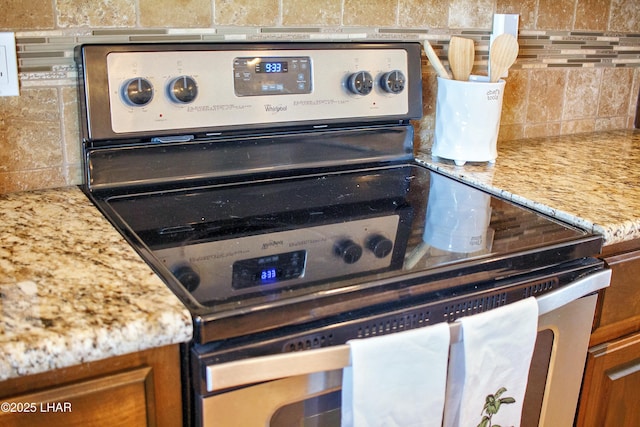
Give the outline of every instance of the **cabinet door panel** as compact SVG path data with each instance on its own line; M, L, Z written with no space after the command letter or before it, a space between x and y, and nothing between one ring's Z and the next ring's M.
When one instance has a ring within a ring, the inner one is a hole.
M589 351L585 376L578 415L578 427L636 427L640 425L640 413L636 403L640 401L640 333L595 347Z
M71 427L77 426L92 427L111 427L115 425L138 426L155 426L154 414L148 411L148 407L154 408L154 398L151 368L143 367L138 369L32 393L25 394L7 399L2 399L3 409L0 413L0 425L15 427L39 426L54 427L60 426Z
M605 426L640 426L640 413L638 410L637 405L640 398L640 360L635 360L630 363L613 369L606 373L605 382L607 380L610 391L609 405L606 417Z

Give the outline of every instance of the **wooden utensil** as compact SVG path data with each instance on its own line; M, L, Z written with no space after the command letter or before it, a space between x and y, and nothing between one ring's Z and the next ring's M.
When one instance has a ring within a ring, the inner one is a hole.
M472 70L473 64L475 58L474 41L471 39L454 36L450 40L448 56L449 63L453 76L454 80L468 81Z
M424 40L423 44L424 46L425 52L432 66L435 70L438 76L445 79L450 79L450 76L439 59L437 55L430 44L428 40Z
M517 40L513 35L505 33L495 38L491 46L489 55L490 71L490 82L497 82L500 78L513 64L517 58L519 47Z

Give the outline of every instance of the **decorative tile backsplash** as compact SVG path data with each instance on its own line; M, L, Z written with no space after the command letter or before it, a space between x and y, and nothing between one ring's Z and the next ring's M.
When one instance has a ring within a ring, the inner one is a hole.
M211 42L269 40L338 40L345 41L386 40L429 41L445 64L450 36L455 35L472 38L477 46L473 73L486 75L489 39L493 13L516 13L520 15L519 56L507 79L499 140L633 127L640 85L640 11L636 0L519 0L397 0L369 0L365 9L359 0L118 0L97 3L78 0L34 0L30 2L7 0L0 18L0 31L16 31L21 89L20 97L0 98L0 193L30 189L72 185L82 183L74 47L83 43L178 42ZM435 114L436 77L427 59L423 58L424 117L416 124L418 129L417 148L432 142Z

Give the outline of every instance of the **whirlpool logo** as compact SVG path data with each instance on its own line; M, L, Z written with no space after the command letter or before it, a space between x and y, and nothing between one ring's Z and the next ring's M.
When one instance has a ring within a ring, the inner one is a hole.
M266 112L274 113L279 113L283 111L287 111L287 106L282 104L278 105L269 104L265 104L264 107Z

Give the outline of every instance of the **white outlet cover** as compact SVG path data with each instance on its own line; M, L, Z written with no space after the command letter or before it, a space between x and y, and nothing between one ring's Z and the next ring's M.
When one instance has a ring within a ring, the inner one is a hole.
M519 14L494 14L493 20L493 24L492 35L494 38L501 34L506 33L512 34L516 39L518 36Z
M0 96L19 96L19 85L16 50L15 35L13 32L0 32Z

